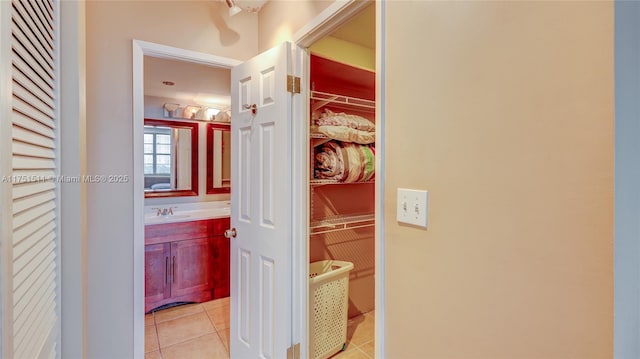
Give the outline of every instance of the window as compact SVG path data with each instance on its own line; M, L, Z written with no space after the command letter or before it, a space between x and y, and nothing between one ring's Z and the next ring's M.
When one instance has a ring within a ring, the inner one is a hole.
M150 175L165 176L169 177L171 174L171 150L172 146L171 135L171 128L150 126L145 126L144 141L144 175Z

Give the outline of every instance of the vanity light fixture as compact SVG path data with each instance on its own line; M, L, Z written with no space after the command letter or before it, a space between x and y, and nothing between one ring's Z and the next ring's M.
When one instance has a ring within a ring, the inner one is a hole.
M164 117L171 118L177 118L193 120L212 121L218 121L221 112L227 112L229 111L228 107L210 107L202 105L186 105L182 108L180 104L174 103L166 103L163 105Z
M183 118L190 119L196 119L196 114L197 116L198 112L202 110L201 106L188 105L184 107Z
M215 117L221 110L217 108L212 108L210 107L206 109L205 113L205 117L204 119L208 121L212 121L215 120Z
M171 103L166 103L163 105L164 111L164 116L167 117L176 117L176 111L180 106L179 104Z

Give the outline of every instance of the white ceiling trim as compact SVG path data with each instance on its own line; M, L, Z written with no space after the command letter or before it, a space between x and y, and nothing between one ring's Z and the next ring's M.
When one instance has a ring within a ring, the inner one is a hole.
M293 41L300 47L307 48L320 39L328 35L341 25L360 13L360 11L371 4L371 1L344 0L336 0L335 3L329 6L316 17L293 35Z

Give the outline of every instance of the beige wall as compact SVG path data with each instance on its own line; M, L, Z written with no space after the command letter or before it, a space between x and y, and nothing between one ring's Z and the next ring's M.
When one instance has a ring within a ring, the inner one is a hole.
M459 358L566 357L612 357L612 237L613 16L611 3L543 2L387 2L387 76L388 82L386 204L387 358L455 357ZM223 22L215 15L219 2L91 1L87 2L87 157L89 174L132 174L131 42L133 38L244 60L280 42L282 34L292 34L333 1L307 3L272 1L261 10L259 26L255 14L240 14ZM93 358L132 358L132 185L116 185L88 185L87 242L87 356ZM424 188L430 191L430 228L425 231L395 224L395 191L397 187ZM282 26L294 12L297 19Z
M87 174L120 174L133 176L132 132L132 38L243 60L257 54L257 14L242 13L230 19L226 17L225 3L212 1L88 1L86 5L87 65ZM92 184L87 186L87 291L87 356L91 358L133 358L133 352L133 190L132 183L119 184Z
M285 41L290 41L295 33L329 6L335 2L335 0L294 1L287 0L273 0L266 3L259 13L259 51L263 52Z
M612 213L613 135L613 6L611 2L402 2L387 2L387 76L385 221L386 259L386 358L611 358L613 332ZM397 187L428 189L430 198L428 231L396 224L395 218Z
M331 36L327 36L319 40L310 47L309 48L310 52L321 57L329 59L356 67L371 71L375 71L375 49L371 49L351 42L336 38Z

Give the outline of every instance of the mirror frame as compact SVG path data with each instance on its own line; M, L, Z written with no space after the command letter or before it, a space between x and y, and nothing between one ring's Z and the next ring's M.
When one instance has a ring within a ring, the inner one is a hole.
M221 129L230 131L231 126L230 124L214 123L208 123L206 130L206 162L207 160L206 169L207 173L206 180L206 194L219 194L230 193L232 187L213 187L213 176L214 178L213 169L213 146L214 148L213 139L214 129Z
M198 196L198 163L199 141L198 130L199 124L194 122L165 120L159 119L148 119L144 118L144 125L162 126L163 125L171 127L185 127L190 128L192 132L191 143L191 189L185 190L148 191L144 192L146 198L169 197L192 196Z

